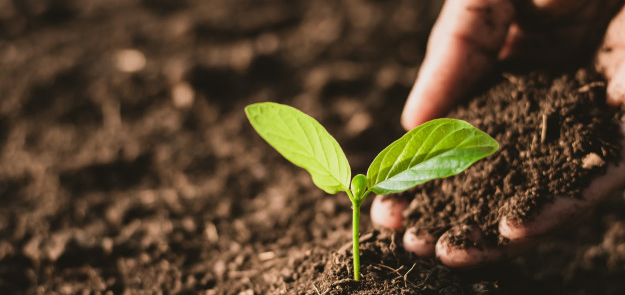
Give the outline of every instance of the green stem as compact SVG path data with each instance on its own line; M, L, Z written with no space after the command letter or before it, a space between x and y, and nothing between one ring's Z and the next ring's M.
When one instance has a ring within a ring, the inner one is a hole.
M362 195L362 196L359 197L359 201L361 202L365 200L366 198L372 191L369 187Z
M357 203L357 199L356 198L350 190L346 190L345 192L346 192L349 198L353 205L356 201Z
M354 280L359 282L360 278L360 265L359 242L359 224L360 206L360 202L352 202L353 206L353 252L354 274Z

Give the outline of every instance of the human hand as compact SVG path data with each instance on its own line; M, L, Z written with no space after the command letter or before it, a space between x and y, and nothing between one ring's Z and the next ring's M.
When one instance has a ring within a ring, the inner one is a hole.
M506 0L449 0L445 4L429 38L427 52L415 84L409 96L402 115L402 125L409 130L427 121L444 115L452 108L485 76L501 63L523 64L527 67L550 67L590 61L595 51L596 68L608 81L608 103L617 104L625 101L625 19L625 10L621 10L612 20L613 13L621 7L623 1L613 0L526 0L522 1Z
M595 56L595 63L598 71L603 74L608 82L607 94L609 103L615 105L625 101L625 44L620 40L625 40L625 10L621 10L607 26L612 13L620 8L621 1L552 0L516 2L501 0L481 0L459 1L448 0L432 32L428 45L428 51L404 110L401 122L406 129L410 129L426 121L443 115L450 109L484 76L493 71L496 65L504 62L528 65L557 66L585 59L589 61L603 37L598 32L606 32L599 50ZM404 237L404 248L423 256L437 255L443 263L453 267L466 267L480 264L514 254L534 243L537 239L568 223L575 217L625 183L625 160L619 165L610 165L605 175L595 179L583 193L583 199L557 198L552 204L546 205L531 221L521 224L504 216L500 222L499 230L501 235L511 240L506 247L454 249L447 240L455 229L436 237L424 234L414 228L408 229ZM403 220L402 213L408 202L383 201L381 197L377 197L372 207L372 219L375 224L392 229L401 229ZM469 237L479 242L483 234L476 228L472 228ZM625 148L621 158L625 159Z

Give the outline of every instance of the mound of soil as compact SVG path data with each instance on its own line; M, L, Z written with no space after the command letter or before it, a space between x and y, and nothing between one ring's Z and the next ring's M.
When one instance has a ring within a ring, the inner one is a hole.
M476 163L465 172L453 177L433 181L403 195L415 196L406 213L408 217L407 225L414 226L435 236L440 234L455 225L477 225L484 231L491 243L498 243L497 226L501 217L507 215L523 223L545 204L552 201L554 196L581 198L583 190L594 177L605 173L608 163L614 163L620 159L621 137L620 128L622 113L605 104L605 84L599 76L586 70L581 70L573 74L559 75L540 73L517 76L510 74L482 94L451 112L449 116L465 120L494 137L500 144L500 150L486 159ZM461 234L454 239L459 247L465 242Z

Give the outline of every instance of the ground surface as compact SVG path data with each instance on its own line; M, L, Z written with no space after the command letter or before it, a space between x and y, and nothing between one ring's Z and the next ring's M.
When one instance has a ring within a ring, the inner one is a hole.
M459 294L463 293L544 294L622 294L625 290L625 196L621 193L602 204L588 221L563 233L522 257L474 271L452 271L429 259L418 259L402 252L396 235L374 232L363 213L363 273L366 279L357 284L349 280L349 249L351 213L347 196L329 196L315 188L305 172L287 163L252 131L241 109L249 103L268 100L291 104L320 120L344 147L355 173L363 173L377 152L403 134L398 122L401 107L423 56L427 35L440 6L440 1L377 1L113 0L0 1L0 293L5 294L389 294ZM363 204L365 214L371 201Z

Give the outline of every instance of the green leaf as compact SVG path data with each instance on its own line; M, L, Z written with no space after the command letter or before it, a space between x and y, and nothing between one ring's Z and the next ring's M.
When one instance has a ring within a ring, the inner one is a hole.
M249 120L259 135L288 160L296 165L305 169L311 174L314 184L330 194L348 190L351 173L351 169L344 153L337 142L326 130L321 124L311 117L292 107L275 103L266 102L253 104L246 107L245 111Z
M375 159L368 169L367 178L368 185L375 194L384 194L404 191L427 181L454 175L460 173L476 161L493 153L499 148L498 143L488 135L464 121L455 119L436 119L423 124L412 130L383 150Z

